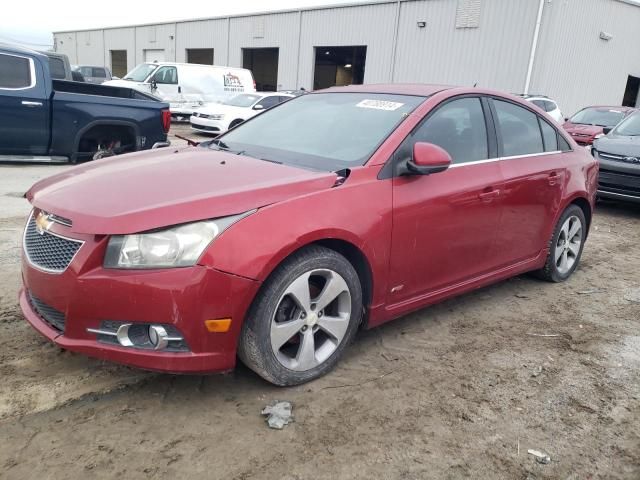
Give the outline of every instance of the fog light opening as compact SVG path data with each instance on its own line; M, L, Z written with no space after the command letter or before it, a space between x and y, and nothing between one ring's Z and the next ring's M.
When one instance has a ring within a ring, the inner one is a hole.
M168 345L169 340L169 336L165 328L159 325L150 325L148 333L150 342L155 350L160 350L165 349Z

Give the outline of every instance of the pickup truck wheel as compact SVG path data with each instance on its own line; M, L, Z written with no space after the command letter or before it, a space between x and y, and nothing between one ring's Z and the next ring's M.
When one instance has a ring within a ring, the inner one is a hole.
M549 252L544 268L534 273L541 279L552 282L562 282L569 278L578 266L585 242L587 225L584 213L581 208L576 205L571 205L562 214L555 228L549 244Z
M333 250L317 246L304 249L285 260L266 281L250 310L243 326L238 352L241 359L246 365L268 381L279 386L297 385L320 377L333 368L356 333L363 312L361 283L354 268L346 258Z

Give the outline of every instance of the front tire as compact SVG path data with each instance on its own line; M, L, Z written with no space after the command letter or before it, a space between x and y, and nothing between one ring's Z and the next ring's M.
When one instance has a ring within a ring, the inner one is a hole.
M333 250L318 246L312 246L297 252L282 263L266 281L251 307L242 329L238 353L241 360L259 375L275 385L284 386L298 385L322 376L333 368L357 331L363 312L361 285L356 271L347 259Z
M544 280L557 283L565 281L573 274L579 263L583 249L587 231L587 225L584 213L581 208L576 205L570 205L562 214L555 228L549 244L549 253L544 267L536 273L538 277Z

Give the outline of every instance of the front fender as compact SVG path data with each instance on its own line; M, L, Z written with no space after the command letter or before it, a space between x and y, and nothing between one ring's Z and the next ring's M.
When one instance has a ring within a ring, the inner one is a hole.
M374 304L383 299L386 291L386 279L389 263L392 221L392 184L390 180L376 180L379 168L363 167L353 171L346 183L340 186L316 192L262 208L240 221L216 239L201 258L199 263L226 272L263 282L277 266L292 253L308 244L327 239L338 239L356 246L365 256L370 266L375 286L372 298Z

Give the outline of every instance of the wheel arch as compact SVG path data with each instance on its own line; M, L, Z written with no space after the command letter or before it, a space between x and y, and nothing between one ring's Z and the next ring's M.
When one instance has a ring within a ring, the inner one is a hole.
M95 128L100 127L117 127L130 129L136 144L136 151L139 150L138 139L140 136L140 129L135 123L121 120L96 120L91 122L78 131L75 137L73 152L71 158L74 162L77 158L79 153L80 143L83 137L89 132Z
M576 205L582 210L586 220L587 224L587 231L585 235L585 239L587 237L590 230L592 219L592 214L593 214L591 205L587 199L583 197L575 197L567 206L567 207L571 205Z

